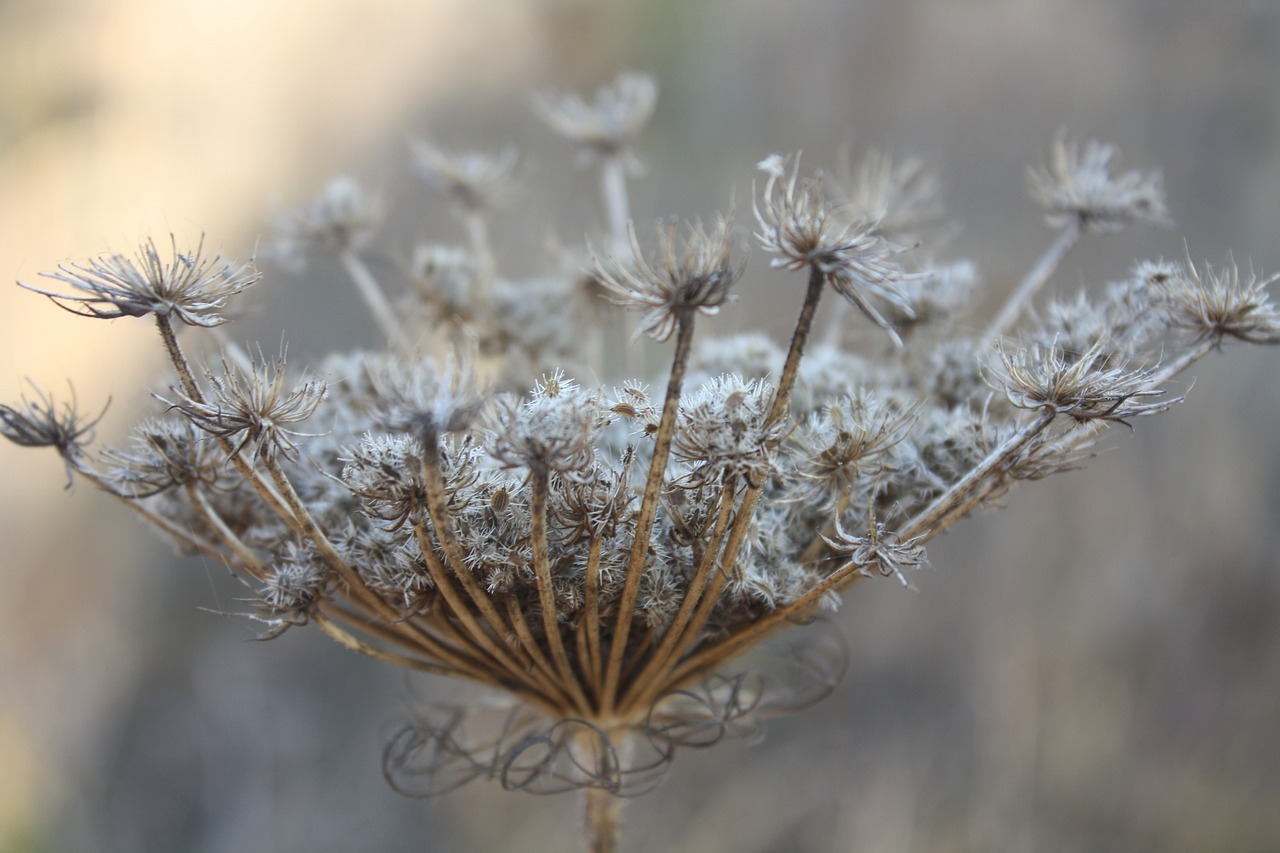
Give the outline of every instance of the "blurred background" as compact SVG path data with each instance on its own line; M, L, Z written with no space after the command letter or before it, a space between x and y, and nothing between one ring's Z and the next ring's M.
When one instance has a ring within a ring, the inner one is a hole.
M1044 162L1058 130L1117 143L1129 167L1162 167L1176 227L1088 238L1054 279L1059 294L1123 276L1135 258L1235 259L1260 271L1280 270L1280 6L1272 2L1049 0L656 0L430 0L0 0L0 278L29 281L58 264L175 233L248 258L276 206L305 200L333 175L346 172L385 190L400 255L410 239L463 240L459 227L407 179L406 137L421 134L449 148L520 146L528 185L522 202L494 225L504 268L538 272L548 229L572 243L600 216L594 177L527 112L529 86L593 90L624 68L654 73L661 87L656 118L637 148L650 173L632 188L636 218L705 215L749 196L754 164L769 152L803 149L810 168L874 147L925 158L944 178L949 211L960 226L944 256L973 258L992 294L1012 286L1051 238L1025 191L1026 166ZM917 592L889 582L858 585L836 617L852 657L846 681L825 704L771 725L765 742L681 754L665 787L628 805L627 849L690 851L1280 850L1280 373L1276 351L1230 348L1193 369L1187 401L1166 416L1113 432L1103 455L1085 470L1015 490L1005 511L969 520L929 549L935 570L916 576ZM68 491L59 459L0 444L0 851L559 851L578 843L578 800L510 794L483 782L429 803L394 795L379 773L381 741L405 708L453 689L359 660L305 629L259 644L252 624L215 614L240 608L221 566L178 560L128 513L83 484ZM86 411L113 400L99 437L117 440L150 406L142 386L164 388L163 364L149 323L82 321L13 286L0 287L0 400L31 393L25 379L64 395L69 377ZM298 365L333 347L373 344L374 327L330 270L295 276L270 269L233 334L275 349L283 329ZM789 323L792 295L757 251L737 305L702 330Z

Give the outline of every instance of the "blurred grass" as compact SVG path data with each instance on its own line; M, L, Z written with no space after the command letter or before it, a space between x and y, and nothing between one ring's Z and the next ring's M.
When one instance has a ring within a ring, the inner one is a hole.
M494 227L507 266L538 265L548 223L572 242L595 215L595 184L523 109L528 85L594 87L625 66L657 74L659 113L640 146L651 172L633 191L636 217L705 214L749 195L754 163L769 152L802 148L809 166L833 166L846 145L925 155L940 170L960 232L944 253L973 257L994 293L1016 279L1049 239L1024 191L1025 166L1042 161L1058 128L1118 143L1129 165L1162 165L1177 228L1089 239L1056 278L1059 293L1121 276L1138 257L1235 256L1261 270L1280 269L1280 13L1273 4L1078 0L707 2L288 2L0 2L0 271L25 280L67 258L130 247L149 234L200 234L238 257L250 254L274 196L296 201L338 170L381 181L393 204L422 214L391 229L405 238L458 239L449 217L402 189L407 133L426 133L449 147L519 144L529 163L530 196ZM909 594L891 584L860 585L838 616L851 647L851 672L835 697L798 717L772 724L766 743L680 755L667 786L628 807L630 849L721 851L870 850L1263 850L1280 848L1280 573L1280 460L1276 352L1235 349L1200 366L1186 404L1127 435L1085 471L1015 490L1004 512L969 521L930 549L934 566ZM379 738L407 698L451 690L352 659L306 631L251 645L252 627L199 609L235 611L237 590L219 566L174 562L130 517L84 487L66 493L58 460L1 446L0 843L13 850L561 850L575 837L576 801L516 796L482 784L426 805L396 797L379 778ZM135 386L163 382L146 324L88 324L12 287L0 289L0 390L12 400L28 377L61 393L69 376L88 409L114 397L107 435L132 422L147 400ZM231 331L273 346L284 326L297 358L373 340L356 301L320 272L300 279L273 273L257 295L260 312ZM792 293L756 256L737 305L704 329L789 324Z

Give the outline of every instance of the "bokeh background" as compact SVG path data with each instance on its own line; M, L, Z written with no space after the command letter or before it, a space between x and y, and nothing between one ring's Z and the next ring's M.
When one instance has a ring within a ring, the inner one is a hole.
M943 177L957 230L946 253L974 258L992 294L1011 286L1050 239L1025 191L1025 167L1044 161L1059 129L1118 143L1129 166L1162 166L1176 227L1087 239L1054 280L1060 294L1122 276L1135 258L1236 259L1262 272L1280 268L1280 4L1178 0L656 0L430 0L0 0L0 278L29 280L60 263L175 233L248 257L276 205L301 201L337 172L385 188L399 248L389 242L381 271L390 275L407 239L462 240L458 226L407 179L405 138L422 134L450 147L519 145L529 180L523 202L494 226L505 268L539 270L548 230L572 242L599 216L594 180L525 108L533 84L592 90L623 68L652 72L661 84L657 117L638 147L650 174L632 188L635 216L704 215L749 195L754 163L770 152L803 149L811 167L872 147L925 157ZM1111 440L1088 469L1015 490L1005 511L970 520L931 547L933 566L909 592L890 582L859 585L836 618L850 649L849 675L833 697L802 715L772 723L764 743L681 754L666 786L628 806L627 849L689 851L1280 850L1280 352L1234 348L1195 367L1185 404ZM356 659L306 630L257 644L252 624L215 613L239 609L220 566L177 560L127 513L83 485L68 491L56 457L0 445L0 851L555 851L573 847L580 822L575 798L514 795L483 783L425 804L392 794L379 774L381 739L405 708L453 689ZM31 381L64 394L70 377L86 410L113 401L100 433L115 439L149 406L142 386L164 387L159 349L146 323L82 321L13 286L0 288L0 398L15 400ZM274 350L284 329L296 364L333 347L372 344L375 330L335 276L321 270L298 276L271 271L234 334ZM701 329L735 329L790 316L791 292L757 252L737 306Z

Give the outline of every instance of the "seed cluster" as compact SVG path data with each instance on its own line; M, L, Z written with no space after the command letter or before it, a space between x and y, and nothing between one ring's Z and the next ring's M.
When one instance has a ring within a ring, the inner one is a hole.
M257 271L176 249L167 261L148 242L135 262L113 255L52 274L68 291L32 288L74 311L97 317L151 317L176 373L161 415L141 423L128 447L90 452L93 422L46 394L0 409L0 432L22 446L53 446L72 471L124 502L183 549L223 561L253 587L265 636L311 623L347 648L389 663L500 687L517 705L427 712L394 737L385 758L389 776L404 789L429 794L487 774L514 788L590 787L621 794L650 787L680 745L705 745L816 699L840 677L840 652L822 637L788 650L782 677L734 662L782 628L835 605L854 583L869 577L909 578L925 561L924 543L1014 485L1081 464L1105 427L1169 409L1164 382L1228 340L1280 343L1280 320L1263 279L1237 271L1161 261L1140 263L1121 282L1027 310L1081 235L1167 217L1157 176L1111 170L1112 148L1059 142L1050 168L1032 173L1033 190L1058 236L982 335L957 321L982 284L976 263L914 251L943 219L936 182L920 163L873 155L844 182L800 171L798 157L769 156L754 203L755 241L770 256L778 287L795 286L796 323L785 346L757 334L700 339L694 326L731 303L749 242L726 214L707 226L660 222L651 246L647 229L623 222L626 175L635 174L634 139L655 105L652 79L627 74L590 103L571 96L540 95L535 108L551 127L589 151L602 176L608 231L552 274L503 271L488 237L488 214L514 204L516 154L456 155L416 143L415 168L430 190L445 195L465 227L466 243L418 246L398 305L360 257L375 238L382 207L349 178L332 183L316 202L281 220L280 254L333 257L347 272L388 339L383 352L336 354L293 383L283 359L252 358L228 342L215 370L197 369L174 325L218 326L227 300L258 279ZM671 348L665 377L617 377L615 386L586 384L619 358L624 317L609 304L642 312L635 332Z

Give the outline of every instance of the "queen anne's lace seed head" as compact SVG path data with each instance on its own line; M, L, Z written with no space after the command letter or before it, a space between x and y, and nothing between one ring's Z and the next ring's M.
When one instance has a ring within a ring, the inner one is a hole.
M1163 383L1226 340L1277 342L1280 322L1265 290L1273 280L1160 263L1144 264L1121 282L1051 303L1036 295L1076 238L1138 219L1164 218L1157 179L1139 172L1113 173L1109 147L1060 145L1055 166L1036 177L1042 199L1064 229L987 331L955 320L973 299L973 265L937 254L935 182L915 162L869 157L847 192L777 156L764 161L765 187L754 200L758 240L776 256L768 278L809 280L789 341L752 333L708 340L702 319L725 303L740 272L728 217L681 229L674 218L659 227L654 252L607 258L588 276L585 248L556 253L541 275L528 257L513 276L488 248L485 213L502 203L513 156L467 159L420 147L418 168L465 213L469 250L436 243L411 262L412 285L397 304L379 291L384 265L365 266L355 252L372 236L373 206L353 182L340 181L285 225L286 244L333 249L392 343L387 350L329 357L317 379L286 386L282 363L231 356L217 376L194 371L168 320L215 326L226 298L257 276L176 252L171 264L146 247L138 262L110 260L53 274L75 293L42 292L89 316L155 315L178 380L167 420L144 423L127 449L88 454L94 422L45 395L0 410L0 434L21 445L55 447L72 473L108 491L190 553L230 567L259 593L255 615L272 635L311 622L348 649L400 666L465 678L509 693L519 706L428 714L387 747L388 775L435 791L485 776L514 789L636 793L655 784L677 748L758 731L762 719L825 695L840 675L829 654L787 653L781 673L724 668L786 622L805 622L866 576L907 577L926 560L922 544L977 508L994 504L1013 484L1071 468L1088 457L1107 424L1164 410ZM593 103L544 97L539 106L550 123L600 157L610 235L621 236L628 220L623 170L635 133L653 109L653 81L626 76ZM659 341L679 332L665 375L620 369L633 360L603 294L645 312L640 330ZM841 311L830 311L828 284L902 345L900 352L851 351ZM919 242L918 272L903 273L899 245ZM444 364L418 353L459 347L472 355ZM584 389L563 372L577 360L596 383Z
M1280 344L1280 314L1270 300L1267 288L1280 276L1258 277L1251 272L1242 277L1234 262L1217 269L1205 265L1203 273L1188 260L1183 271L1160 277L1156 284L1161 293L1162 301L1175 327L1193 332L1200 339L1210 339L1219 343L1227 337L1253 343Z
M203 240L192 251L178 251L176 237L171 237L171 259L162 259L153 239L144 243L134 259L120 254L107 255L82 263L64 264L55 272L41 274L71 286L75 293L61 293L23 284L25 288L47 296L61 307L80 315L106 319L152 315L176 319L188 325L210 327L226 322L223 312L230 298L257 282L261 276L251 263L239 265L223 261L220 256L203 257Z
M886 577L896 577L905 586L910 586L905 573L927 564L927 557L922 544L922 537L916 537L903 541L883 521L877 521L872 515L865 535L852 535L843 530L837 518L835 526L835 537L822 537L836 552L847 556L848 564L857 567L860 573L867 574L874 572Z
M940 197L939 181L918 157L896 160L883 152L871 151L861 160L851 176L838 182L834 190L853 216L875 221L878 232L890 243L909 246L919 242L925 232L931 231L942 222L944 212Z
M659 226L656 258L653 262L645 258L633 225L630 229L632 260L628 263L609 258L596 260L596 271L609 296L619 304L647 311L637 331L660 341L668 340L681 317L690 313L715 314L729 298L729 289L740 277L746 264L731 261L733 248L732 217L718 216L712 228L706 229L699 223L687 226L683 239L679 235L677 222L669 221Z
M507 208L517 194L515 170L519 157L515 147L508 147L496 154L477 152L450 152L421 140L414 140L410 143L415 172L429 189L446 196L464 213L491 213Z
M785 431L785 423L769 419L775 391L772 386L760 380L745 381L735 376L722 376L707 383L681 401L680 421L673 447L674 456L692 467L684 483L693 488L717 484L731 477L738 477L757 487L763 485L776 470L776 451Z
M817 500L833 510L853 494L855 488L871 486L893 470L886 452L907 438L915 421L919 406L904 411L868 392L855 397L847 397L823 408L822 413L815 413L798 433L796 440L802 451L796 472L798 479L793 497L798 500Z
M158 494L173 488L189 486L212 487L217 483L219 463L216 445L187 419L146 420L134 430L132 447L122 449L109 449L103 452L103 459L109 466L107 474L110 480L121 493L137 498Z
M778 255L771 265L792 270L812 268L820 272L833 287L901 346L902 341L879 305L886 303L911 320L915 314L903 286L909 278L894 259L902 249L888 242L878 230L875 219L853 218L828 198L821 173L800 180L798 155L787 176L788 161L775 154L758 165L768 176L763 190L753 204L758 227L755 235L765 250Z
M34 385L35 399L30 401L24 397L18 407L0 404L0 435L19 446L28 447L53 447L65 461L67 470L67 487L71 485L71 474L84 455L84 447L93 441L95 427L105 413L105 409L96 417L87 420L78 410L74 387L69 400L60 403Z
M175 388L176 401L162 400L184 415L200 429L219 439L226 439L234 445L230 455L237 456L248 447L254 459L280 452L289 458L297 455L299 449L294 439L313 436L291 428L310 417L324 398L326 387L324 382L308 377L290 391L285 388L285 361L283 356L273 362L257 361L247 371L224 360L222 374L208 373L211 395L197 397Z
M1153 372L1139 368L1131 368L1124 364L1111 364L1102 341L1083 353L1069 353L1055 342L1047 346L1037 344L1011 352L1002 345L998 349L1000 364L994 383L1003 388L1009 401L1016 407L1069 416L1077 421L1104 420L1123 422L1129 418L1166 411L1177 400L1165 400L1149 403L1140 402L1145 399L1162 395L1162 390L1152 386Z
M272 254L286 261L302 263L312 251L335 253L349 250L358 251L369 243L384 217L384 208L380 199L366 191L356 180L346 175L331 180L319 195L308 203L276 218L276 243Z
M440 434L460 431L471 425L479 415L486 402L474 374L473 359L468 355L460 353L452 358L439 370L428 360L407 361L402 359L370 366L369 375L379 402L375 415L381 426L389 430L409 432L434 442Z
M557 133L579 145L593 156L605 158L627 154L631 143L653 114L657 95L657 82L647 74L623 73L611 85L600 87L591 103L573 93L542 92L533 96L532 103L535 114ZM638 171L639 163L631 160L633 171Z
M508 396L495 401L495 421L490 450L498 461L508 467L524 467L535 473L556 473L571 479L578 479L589 474L594 458L594 436L604 424L604 411L597 398L558 372L538 383L529 399L520 401Z
M259 605L262 613L258 618L267 625L266 639L278 636L290 627L308 624L310 612L326 594L329 573L312 552L291 543L284 554L270 570L262 582Z
M1055 143L1051 164L1045 168L1031 170L1029 174L1033 196L1046 211L1051 225L1060 226L1077 221L1099 231L1117 231L1134 222L1150 222L1164 224L1169 221L1161 178L1158 172L1142 172L1135 170L1113 173L1112 166L1117 157L1115 147L1090 140L1083 145L1060 137Z
M425 461L418 438L405 435L389 435L369 434L353 450L342 471L342 479L351 492L363 500L365 509L370 515L388 523L390 529L397 529L405 524L420 522L426 511L426 484L423 474Z

